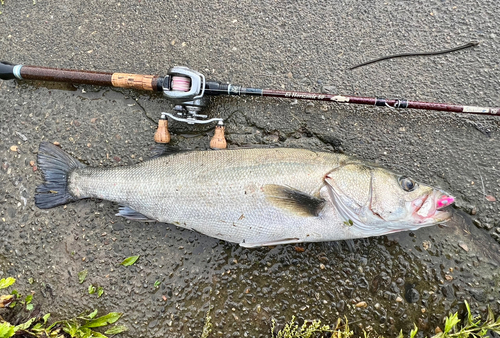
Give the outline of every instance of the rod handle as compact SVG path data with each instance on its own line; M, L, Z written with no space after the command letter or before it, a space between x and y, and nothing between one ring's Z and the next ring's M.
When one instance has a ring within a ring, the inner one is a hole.
M163 78L156 75L148 75L124 73L112 73L92 71L54 68L23 65L14 65L7 62L0 62L0 79L4 80L8 80L16 78L24 80L52 81L57 82L63 82L77 84L84 84L102 86L110 86L124 88L128 88L140 90L157 91L162 91Z

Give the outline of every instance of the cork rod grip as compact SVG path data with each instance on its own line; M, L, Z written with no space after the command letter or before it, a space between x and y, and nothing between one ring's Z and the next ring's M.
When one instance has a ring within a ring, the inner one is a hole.
M147 90L151 91L156 89L157 80L158 76L148 75L133 74L123 73L113 73L111 79L112 84L114 87L129 88L140 90Z

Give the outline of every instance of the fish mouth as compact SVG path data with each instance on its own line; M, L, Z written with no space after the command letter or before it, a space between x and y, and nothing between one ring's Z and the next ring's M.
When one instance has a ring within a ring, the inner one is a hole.
M445 208L454 203L455 199L451 195L439 190L435 190L431 193L423 196L410 203L413 209L412 216L419 224L433 224L448 221L451 217L451 211Z

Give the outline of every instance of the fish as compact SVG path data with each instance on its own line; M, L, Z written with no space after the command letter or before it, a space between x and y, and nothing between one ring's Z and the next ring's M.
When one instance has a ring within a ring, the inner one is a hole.
M444 223L451 218L450 206L455 199L446 192L418 182L408 177L342 154L291 148L265 148L169 152L134 165L102 168L86 166L54 144L44 142L39 145L37 160L44 180L35 190L35 205L41 209L48 209L82 199L94 198L112 201L119 204L118 216L137 221L157 221L172 224L245 247L275 246L280 244L333 241L377 236Z

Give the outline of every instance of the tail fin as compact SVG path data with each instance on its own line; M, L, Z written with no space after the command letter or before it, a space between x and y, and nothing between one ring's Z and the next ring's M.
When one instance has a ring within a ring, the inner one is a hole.
M74 169L86 167L80 162L66 153L58 147L48 142L44 142L39 145L38 160L38 165L43 175L45 182L36 188L35 195L35 203L38 208L45 209L51 208L60 205L65 204L78 199L71 194L68 190L68 176Z

